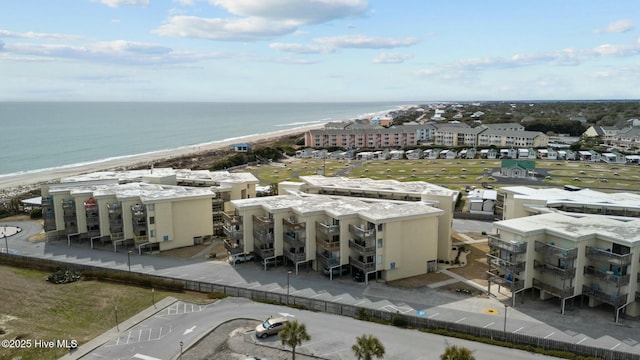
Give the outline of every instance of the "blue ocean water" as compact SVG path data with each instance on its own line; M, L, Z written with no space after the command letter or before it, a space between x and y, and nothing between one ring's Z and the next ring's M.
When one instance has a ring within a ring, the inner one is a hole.
M410 104L401 102L339 103L159 103L109 102L0 102L0 176L62 167L151 152L209 143L242 136L260 134L299 127L311 124L350 119L366 114L382 112Z

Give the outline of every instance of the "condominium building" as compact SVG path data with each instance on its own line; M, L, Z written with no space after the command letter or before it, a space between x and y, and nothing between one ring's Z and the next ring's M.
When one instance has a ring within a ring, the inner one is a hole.
M489 252L487 255L489 288L491 292L491 284L497 284L509 289L512 293L514 307L517 294L529 288L543 300L555 297L560 299L562 314L568 299L575 299L592 307L607 304L615 313L616 322L621 310L632 316L640 315L640 291L639 287L640 255L640 219L599 215L551 213L494 222L495 234L489 236Z
M530 131L496 130L488 129L479 133L478 136L477 145L481 147L497 146L498 147L530 147L539 148L548 146L548 136L540 132Z
M64 178L57 184L49 184L42 187L42 199L44 226L48 238L65 238L69 241L110 242L116 247L122 244L134 244L138 250L165 250L192 245L212 236L222 234L223 215L225 211L232 211L231 199L255 197L255 185L259 182L252 174L165 169L99 172Z
M425 203L412 203L373 199L359 199L340 196L316 195L298 192L293 194L231 201L236 210L226 216L225 230L229 236L225 243L231 253L252 252L267 263L279 259L295 264L296 272L300 265L306 264L317 271L326 271L330 274L341 273L344 267L367 274L373 274L382 280L389 281L426 273L430 271L437 271L439 218L444 212Z
M553 209L567 212L592 214L609 215L628 217L640 217L640 195L633 193L605 193L593 190L570 187L565 190L558 188L532 188L524 186L499 187L496 205L496 215L503 220L549 212Z
M418 145L418 135L417 131L414 127L408 128L399 126L394 128L365 127L341 129L327 129L311 130L305 134L305 146L316 148L339 147L348 149L363 148L378 148L401 147L414 146Z
M284 194L288 188L309 193L376 199L387 199L418 202L424 202L443 211L438 220L438 259L448 260L451 246L451 230L453 222L453 213L459 193L460 192L422 181L411 181L403 182L395 180L376 180L365 178L327 177L319 175L312 176L300 176L301 182L284 182L279 185L279 193Z

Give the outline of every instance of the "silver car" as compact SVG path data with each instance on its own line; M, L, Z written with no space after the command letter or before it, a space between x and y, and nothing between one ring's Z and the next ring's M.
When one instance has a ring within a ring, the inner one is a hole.
M280 317L276 318L270 318L265 321L257 326L255 332L256 330L256 337L265 338L270 335L275 334L282 330L288 321L288 319L284 317Z

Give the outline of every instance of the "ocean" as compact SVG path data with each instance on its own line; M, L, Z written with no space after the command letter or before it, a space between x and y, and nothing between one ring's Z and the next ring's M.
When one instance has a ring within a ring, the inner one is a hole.
M212 103L61 102L0 102L0 177L10 175L29 173L96 162L135 155L223 141L243 136L266 133L333 121L353 119L366 114L376 114L403 107L412 103L391 102L341 103Z

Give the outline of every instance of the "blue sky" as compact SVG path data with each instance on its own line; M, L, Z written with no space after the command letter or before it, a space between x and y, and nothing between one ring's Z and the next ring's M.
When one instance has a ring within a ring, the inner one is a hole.
M0 101L82 101L443 101L496 100L627 99L640 99L640 3L636 0L603 1L585 0L491 1L365 0L6 0L0 4Z

